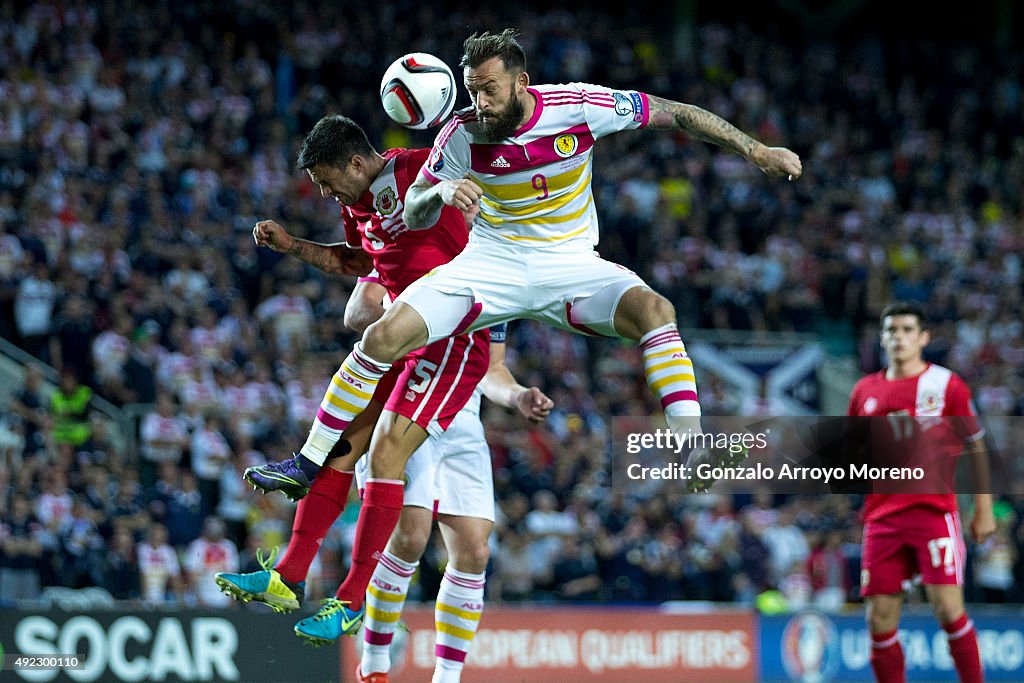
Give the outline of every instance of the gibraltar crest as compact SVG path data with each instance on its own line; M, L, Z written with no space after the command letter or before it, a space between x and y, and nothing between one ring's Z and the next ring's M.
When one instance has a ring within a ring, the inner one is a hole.
M397 207L397 196L395 190L389 186L377 194L375 201L375 209L381 216L387 216L394 212Z
M925 412L933 412L942 410L943 399L935 390L928 390L923 392L917 410L918 413Z

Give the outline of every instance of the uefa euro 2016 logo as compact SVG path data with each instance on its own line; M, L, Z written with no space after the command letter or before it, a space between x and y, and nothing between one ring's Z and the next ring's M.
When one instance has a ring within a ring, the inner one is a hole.
M826 615L816 612L800 612L788 621L782 636L782 661L787 674L791 680L801 683L827 683L832 680L839 666L839 653L837 631L834 625Z

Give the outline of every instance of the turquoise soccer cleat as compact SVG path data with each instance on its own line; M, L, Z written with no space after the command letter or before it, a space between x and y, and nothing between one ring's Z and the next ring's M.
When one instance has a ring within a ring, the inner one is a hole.
M311 645L318 646L334 643L342 635L355 636L362 622L364 614L364 609L354 610L350 609L347 602L334 598L323 599L321 609L314 615L298 622L294 628L295 634Z
M276 547L264 561L261 550L257 550L257 556L263 570L247 573L231 573L221 572L216 574L214 580L220 590L235 599L245 603L255 600L268 605L277 612L284 613L298 610L304 597L305 582L294 583L286 580L272 567L277 554Z

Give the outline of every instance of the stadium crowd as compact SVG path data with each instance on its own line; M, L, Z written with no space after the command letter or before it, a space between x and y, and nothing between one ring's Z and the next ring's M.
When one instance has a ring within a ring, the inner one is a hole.
M957 46L944 69L933 69L936 45L872 39L801 44L717 23L697 26L691 50L681 52L644 23L608 12L518 8L514 18L493 9L396 4L74 1L0 4L0 334L62 373L57 393L44 392L42 374L32 369L4 407L0 424L0 601L37 596L45 586L105 587L115 598L225 605L209 579L214 572L256 569L256 550L285 544L294 506L278 496L254 497L239 476L246 466L282 456L301 443L331 374L355 338L340 322L351 284L254 246L250 230L258 218L276 218L298 236L336 242L338 216L293 163L301 137L322 114L337 111L353 116L381 147L430 145L432 134L388 126L375 93L386 64L412 46L455 62L467 26L521 28L535 82L581 80L638 89L705 106L769 143L786 144L804 157L804 178L782 185L722 150L681 137L612 137L598 153L594 184L602 217L601 252L634 269L675 303L682 328L816 332L870 371L880 368L876 315L891 297L925 301L934 325L929 357L955 368L971 385L983 415L1024 414L1024 337L1021 320L1024 160L1023 53ZM855 499L755 495L634 497L612 489L609 474L611 416L655 414L636 349L519 320L511 325L508 364L524 384L541 385L557 405L547 425L535 428L490 405L484 412L500 510L488 590L490 600L657 601L687 598L755 603L767 590L783 594L792 606L811 603L834 607L856 599L859 538ZM968 599L1024 601L1024 494L999 501L1000 533L972 554ZM89 407L95 395L119 405L148 405L139 422L137 460ZM324 546L321 577L329 590L342 575L352 505ZM707 412L735 413L737 399L710 380L700 387ZM435 590L444 549L434 542L421 570L421 596ZM436 28L426 39L414 33L420 25Z

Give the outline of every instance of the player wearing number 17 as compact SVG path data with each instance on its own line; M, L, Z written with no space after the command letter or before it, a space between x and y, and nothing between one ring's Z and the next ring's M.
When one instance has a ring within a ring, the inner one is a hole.
M965 611L963 591L965 551L955 493L927 493L895 494L873 493L866 496L862 516L864 521L861 581L861 591L867 606L867 619L872 642L871 663L878 683L901 683L906 680L904 657L898 637L903 582L920 575L929 603L948 637L951 655L962 683L981 683L983 676L975 630ZM970 460L976 490L971 532L979 544L996 530L991 497L987 492L987 454L966 383L952 371L924 360L923 350L930 340L924 313L915 303L896 302L886 307L881 314L881 342L890 362L887 369L864 377L854 386L847 411L850 416L885 416L890 445L906 452L895 454L913 458L927 456L929 465L952 479L952 465L963 452ZM934 490L954 490L948 481L941 489L933 485ZM938 421L917 418L957 417Z

